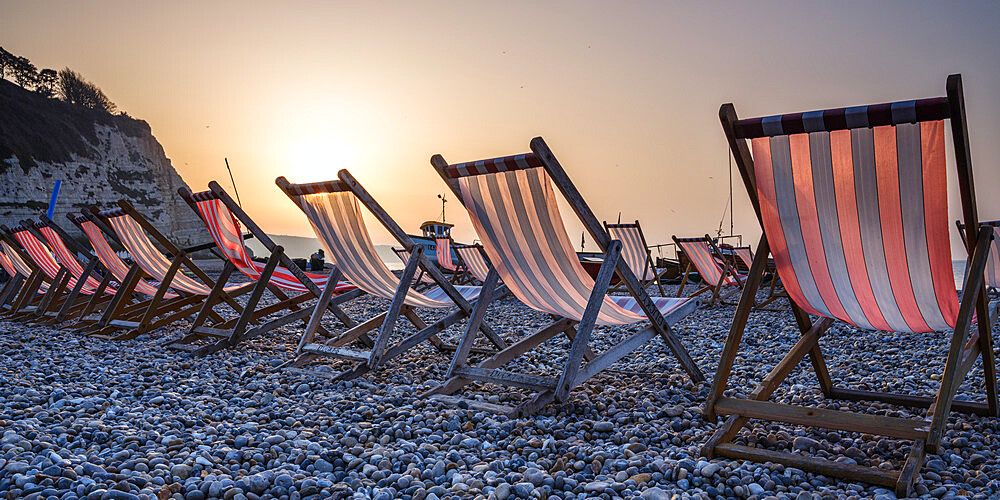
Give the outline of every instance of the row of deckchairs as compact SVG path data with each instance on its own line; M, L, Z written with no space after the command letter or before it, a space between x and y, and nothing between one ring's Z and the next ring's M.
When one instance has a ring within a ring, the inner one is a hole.
M986 276L997 225L980 225L977 213L961 76L951 75L943 97L744 119L739 119L732 104L722 105L720 119L763 233L755 251L734 253L750 260L747 274L736 273L734 262L719 261L711 238L675 240L714 300L730 285L742 291L703 412L706 419L726 418L702 449L703 456L770 462L895 488L898 496L908 495L926 454L938 450L951 409L999 417L991 321L995 305L988 304ZM445 402L514 415L530 413L552 401L564 401L572 390L659 335L694 383L706 379L670 327L699 306L697 297L651 297L645 287L658 276L638 254L624 257L622 239L613 239L610 226L602 227L544 140L535 137L528 153L454 164L435 154L430 164L466 208L480 241L486 267L480 286L454 285L346 169L334 180L303 185L277 179L278 187L302 210L335 265L322 288L281 259L281 248L268 239L214 182L209 193L188 196L193 203L217 199L272 252L263 268L238 254L239 224L219 232L212 249L255 281L235 289L192 270L202 285L172 285L180 265L192 265L183 250L167 245L155 256L138 235L155 234L128 207L86 215L108 223L137 263L129 272L152 279L160 301L171 288L177 299L206 292L227 303L239 292L263 293L279 265L317 297L290 368L307 373L340 378L362 375L426 341L450 358L446 379L423 395ZM837 320L863 329L914 334L952 333L940 387L934 396L886 393L837 387L832 380L819 342ZM4 233L5 268L27 273L19 286L30 298L15 308L45 319L54 311L73 311L133 286L128 279L113 286L91 274L97 260L72 267L59 250L50 262L20 271L7 249L23 260L35 257L38 227L25 224ZM748 446L735 439L752 418L914 441L902 469L891 470ZM802 336L753 391L729 390L734 363L771 258ZM877 402L927 409L922 419L769 402L771 395L807 356L825 398ZM551 323L509 344L484 321L500 280L517 300L552 317ZM947 215L945 120L949 120L962 205L967 268L960 298L953 279ZM389 301L386 311L336 334L323 331L321 321L343 279L360 292ZM589 276L574 252L556 202L557 188L604 255L596 279ZM562 333L570 344L556 376L519 372L512 361ZM404 270L398 277L378 257L361 214L364 206L407 252ZM531 391L532 396L516 407L505 407L459 396L473 382ZM981 359L986 402L959 401L954 397L966 376ZM640 323L649 323L601 352L594 352L599 327ZM339 373L302 368L323 356L347 361L351 367ZM465 327L457 345L447 347L437 334L462 321ZM473 345L482 336L497 350L472 361ZM417 308L451 309L430 325L416 313ZM215 325L233 325L205 305L199 310ZM418 269L434 282L418 292L413 286ZM613 274L618 276L627 295L608 295ZM395 332L401 315L417 329L416 333ZM239 315L254 322L253 297ZM202 214L209 224L230 219ZM38 297L43 281L49 288Z

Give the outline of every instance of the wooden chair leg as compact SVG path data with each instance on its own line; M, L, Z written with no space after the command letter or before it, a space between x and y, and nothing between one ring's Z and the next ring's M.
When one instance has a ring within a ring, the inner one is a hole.
M573 341L562 373L556 385L555 396L556 401L565 401L571 389L575 386L585 352L589 346L590 337L595 325L611 279L614 274L621 251L621 241L614 240L607 248L593 288L583 315L577 329L576 337Z
M683 291L691 270L691 262L688 262L685 268L681 283L677 293L677 297L679 298L683 296Z
M255 287L254 287L240 316L230 335L229 344L231 346L238 342L240 337L244 333L263 294L276 267L279 260L275 254L280 255L283 251L283 247L277 245L268 259Z
M466 325L465 331L457 346L448 369L447 374L449 378L453 376L456 367L465 366L467 360L489 304L492 300L492 296L499 277L498 273L492 268L491 268L483 284L479 298L477 300L472 313Z
M327 283L313 308L309 321L301 336L296 351L296 355L302 355L302 350L305 346L313 341L316 333L319 328L324 312L334 293L341 274L340 269L335 269L329 277Z
M403 306L422 253L422 246L416 246L411 253L409 259L400 279L397 289L389 308L385 319L381 325L369 358L368 367L372 369L376 368L381 362L398 317Z

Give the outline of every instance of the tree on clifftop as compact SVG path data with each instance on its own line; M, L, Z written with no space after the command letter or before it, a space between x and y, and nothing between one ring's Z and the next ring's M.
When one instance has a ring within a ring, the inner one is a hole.
M39 72L35 90L40 94L47 97L52 97L55 93L59 78L57 72L52 69L43 69Z
M22 88L29 89L33 88L37 78L37 68L25 57L17 57L13 65L13 72L15 80Z
M1 47L0 48L0 79L5 79L8 72L11 72L13 64L16 59L16 57L12 54Z
M68 102L81 105L93 109L101 110L112 114L116 109L116 105L95 85L87 81L78 73L68 68L65 68L58 72L58 92L61 98Z

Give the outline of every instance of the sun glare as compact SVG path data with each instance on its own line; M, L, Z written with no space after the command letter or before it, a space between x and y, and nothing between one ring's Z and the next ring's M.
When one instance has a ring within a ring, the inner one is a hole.
M287 146L287 158L284 170L289 180L296 183L324 181L336 178L338 171L343 168L349 168L357 159L356 151L335 137L314 135L300 139Z

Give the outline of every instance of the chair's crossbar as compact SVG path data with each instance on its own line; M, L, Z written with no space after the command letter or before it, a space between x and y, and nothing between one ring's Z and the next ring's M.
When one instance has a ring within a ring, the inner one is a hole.
M543 166L541 160L533 153L521 154L449 165L446 170L447 175L453 178L519 170Z
M344 182L337 180L312 183L296 184L289 184L283 188L289 195L301 196L313 194L330 193L346 191L350 190L349 186Z
M737 121L734 125L736 138L747 139L804 133L853 129L948 119L950 115L948 97L932 98L805 112L744 119Z
M190 198L197 202L212 200L218 200L219 198L218 194L210 190L207 190L199 192L191 193Z

